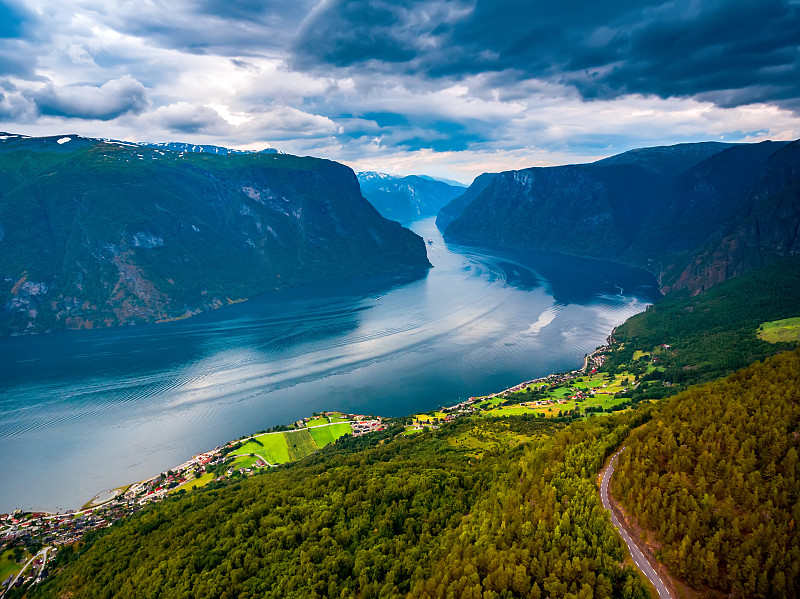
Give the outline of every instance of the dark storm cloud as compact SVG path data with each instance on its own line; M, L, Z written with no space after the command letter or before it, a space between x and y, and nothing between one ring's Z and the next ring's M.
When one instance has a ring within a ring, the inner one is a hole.
M315 4L317 0L294 0L287 2L280 0L203 0L199 2L158 0L147 7L121 15L114 15L114 29L150 40L155 46L201 54L215 54L229 56L252 56L283 48L294 35L302 20Z
M198 4L198 12L224 19L249 21L265 23L278 18L286 22L292 22L299 23L311 7L301 1L286 2L285 0L204 0Z
M790 106L800 95L800 4L795 0L720 0L664 2L621 0L606 2L567 1L477 0L468 7L456 3L415 0L381 3L370 0L332 0L324 3L307 18L293 46L294 62L299 68L366 67L417 75L457 78L483 72L502 73L506 83L525 78L539 78L574 86L584 98L612 98L631 93L654 94L661 97L696 96L729 106L771 99Z

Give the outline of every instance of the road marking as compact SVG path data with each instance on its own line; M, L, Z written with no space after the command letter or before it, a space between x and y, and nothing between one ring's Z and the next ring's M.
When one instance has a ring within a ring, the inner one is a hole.
M619 521L611 508L611 504L608 495L608 486L610 479L614 472L616 459L626 448L623 447L612 456L607 469L603 476L601 483L601 503L610 513L612 523L625 541L634 562L639 569L650 581L654 586L658 594L661 599L671 599L671 595L657 573L638 546L628 535L621 525Z

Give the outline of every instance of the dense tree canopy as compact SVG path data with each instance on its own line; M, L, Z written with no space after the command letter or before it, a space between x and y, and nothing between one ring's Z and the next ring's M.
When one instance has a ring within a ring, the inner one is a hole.
M677 293L669 295L643 312L632 317L614 331L614 350L606 364L606 369L613 371L635 368L633 357L637 350L648 352L663 344L669 344L669 349L658 354L657 363L661 369L640 389L639 396L656 398L675 393L693 384L712 381L793 346L789 344L771 344L757 338L756 331L763 322L800 315L800 257L793 257L727 281L699 295L692 297ZM662 385L663 381L669 384L665 389Z
M642 525L655 532L656 540L661 546L660 558L672 571L695 588L704 585L743 597L796 597L800 592L800 538L795 530L800 514L800 349L777 356L762 364L756 364L720 382L693 388L673 399L653 420L632 435L615 471L612 490Z
M647 596L638 572L622 565L624 549L594 491L594 474L634 423L646 417L644 411L609 419L595 419L567 427L537 419L521 419L511 426L517 434L526 433L532 441L505 449L495 444L477 460L450 442L477 424L470 421L414 437L396 436L397 429L369 442L355 440L341 443L291 467L284 467L240 482L198 492L157 505L113 528L59 575L32 594L39 597L70 593L75 597L392 597L410 595L420 597L574 597ZM482 430L509 429L509 422L481 423Z

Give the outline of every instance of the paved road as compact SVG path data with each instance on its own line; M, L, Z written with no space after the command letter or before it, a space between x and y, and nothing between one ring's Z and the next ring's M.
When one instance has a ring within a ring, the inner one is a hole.
M11 583L6 589L6 591L12 588L16 582L19 577L25 572L28 567L37 557L42 556L44 563L46 560L47 553L50 547L45 547L36 554L29 559L21 570L17 574L14 578ZM0 590L0 599L5 595L5 591Z
M618 456L625 450L625 446L612 456L608 467L602 477L600 492L603 505L610 513L613 524L625 541L635 564L640 570L647 577L657 590L658 594L661 599L671 599L671 595L662 581L641 550L621 525L618 519L612 510L608 495L608 485L615 468L615 463Z

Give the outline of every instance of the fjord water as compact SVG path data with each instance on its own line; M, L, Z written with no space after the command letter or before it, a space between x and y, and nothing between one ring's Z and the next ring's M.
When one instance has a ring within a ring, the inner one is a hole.
M146 478L231 439L324 410L398 416L449 405L471 396L500 390L523 380L578 367L585 354L604 342L612 328L659 297L655 280L647 272L615 264L545 253L509 253L445 245L430 218L413 224L414 231L434 242L427 247L433 270L417 280L378 279L338 282L273 293L233 306L173 323L89 331L75 331L0 340L0 513L16 508L62 510L78 507L98 492Z

